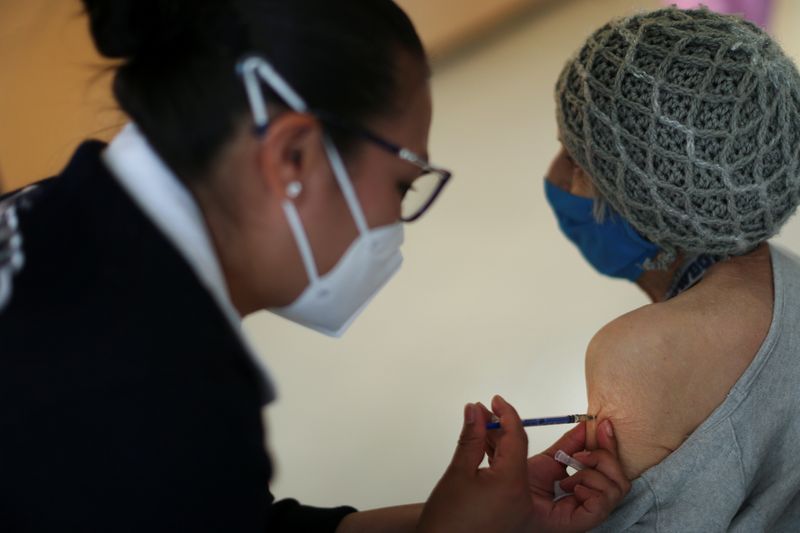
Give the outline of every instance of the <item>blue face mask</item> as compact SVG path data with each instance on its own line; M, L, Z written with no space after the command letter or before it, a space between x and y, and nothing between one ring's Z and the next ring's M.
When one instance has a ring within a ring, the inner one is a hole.
M593 199L576 196L545 180L545 190L547 199L555 213L562 231L578 248L584 257L596 270L605 275L635 281L643 274L644 270L642 266L645 261L658 255L661 249L643 238L630 224L614 211L610 210L603 222L598 222L593 213L595 203Z

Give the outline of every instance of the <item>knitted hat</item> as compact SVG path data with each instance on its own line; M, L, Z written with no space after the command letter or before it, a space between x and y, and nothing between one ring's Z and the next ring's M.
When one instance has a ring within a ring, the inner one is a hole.
M587 173L601 197L644 236L664 250L658 260L644 266L664 268L673 261L679 251L727 256L743 254L777 233L800 202L800 73L766 32L739 18L713 13L705 9L685 11L670 8L613 21L594 33L575 57L567 63L556 86L557 120L565 149Z

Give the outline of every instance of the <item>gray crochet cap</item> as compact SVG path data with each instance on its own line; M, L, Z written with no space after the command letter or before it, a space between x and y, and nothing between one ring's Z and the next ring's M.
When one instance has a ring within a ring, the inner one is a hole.
M570 154L587 173L601 197L648 239L664 250L657 261L646 264L646 268L667 267L681 250L689 254L706 253L726 257L745 253L777 233L800 202L800 77L795 66L765 32L740 18L713 13L705 9L686 11L670 8L613 21L594 33L563 70L556 88L557 118L562 141Z

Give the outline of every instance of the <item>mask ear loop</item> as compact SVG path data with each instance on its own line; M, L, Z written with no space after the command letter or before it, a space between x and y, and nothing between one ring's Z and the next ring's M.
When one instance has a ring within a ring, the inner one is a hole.
M249 56L238 62L237 71L244 81L245 88L258 134L263 135L268 127L269 116L265 100L259 82L259 77L270 86L281 99L295 111L302 113L308 112L308 106L304 101L272 66L269 62L258 56Z
M259 77L263 79L291 108L299 112L306 112L307 106L303 100L275 70L268 62L257 56L248 56L237 64L237 71L242 78L252 113L257 135L262 136L266 133L270 119L265 99L260 86ZM317 282L319 277L312 249L301 219L295 205L289 198L282 202L282 207L300 252L310 285Z
M311 247L298 212L294 204L290 200L285 200L282 204L282 206L291 230L300 251L306 272L309 278L309 283L314 284L319 280L319 276Z
M258 134L263 135L269 126L269 114L259 81L259 77L271 87L280 98L296 112L307 113L309 108L303 99L266 59L258 56L248 56L237 64L237 71L242 76ZM369 227L341 156L327 132L324 136L324 146L335 177L353 218L360 235L365 236L369 235ZM298 213L293 203L287 200L283 206L293 232L300 248L309 278L319 279L309 242Z
M351 182L347 170L338 150L329 136L325 133L324 144L332 169L355 223L360 235L365 236L369 234L369 228L364 213Z
M269 62L259 56L249 56L239 63L238 70L244 79L245 85L257 130L262 135L268 126L269 118L265 102L259 83L259 77L272 88L279 97L295 111L303 113L308 112L307 104L275 69ZM362 208L353 188L343 161L330 136L326 132L324 140L325 148L333 171L358 230L361 235L365 235L370 231Z

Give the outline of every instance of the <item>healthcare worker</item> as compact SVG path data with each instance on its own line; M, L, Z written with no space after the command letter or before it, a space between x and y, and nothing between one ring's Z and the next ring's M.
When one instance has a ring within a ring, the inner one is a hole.
M491 406L503 429L486 434L491 412L477 403L465 407L463 431L453 460L427 503L360 513L351 508L315 509L291 500L275 502L268 489L272 467L263 442L262 408L274 398L272 383L239 330L241 317L265 308L317 331L338 336L400 267L403 224L420 218L447 184L449 173L427 162L431 101L425 52L408 17L391 0L230 0L226 1L84 0L97 49L117 62L113 93L131 121L110 144L83 143L61 175L1 199L0 232L0 524L9 532L131 531L252 532L277 531L581 531L600 523L629 489L615 456L616 444L607 422L597 450L584 453L585 427L580 425L545 453L527 459L527 441L516 411L498 396ZM560 448L589 467L570 478L552 456ZM572 495L554 504L555 482ZM487 452L492 466L478 469Z

